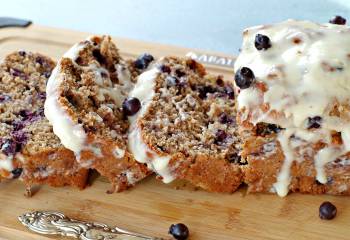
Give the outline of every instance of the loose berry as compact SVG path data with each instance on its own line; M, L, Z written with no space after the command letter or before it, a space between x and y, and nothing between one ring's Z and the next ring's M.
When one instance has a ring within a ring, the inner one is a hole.
M171 234L175 239L180 240L184 240L188 239L189 235L189 231L188 227L184 224L180 223L176 224L172 224L169 229L169 234Z
M319 216L320 218L325 220L329 220L333 219L336 215L337 214L337 210L336 206L332 204L333 203L327 201L327 202L322 203L319 208Z

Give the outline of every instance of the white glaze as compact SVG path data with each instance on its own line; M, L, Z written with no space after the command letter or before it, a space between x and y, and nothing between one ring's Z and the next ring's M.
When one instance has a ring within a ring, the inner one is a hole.
M131 171L125 171L124 173L127 179L128 183L132 185L136 183L137 182L137 178L135 178L135 176L133 172Z
M163 182L168 183L174 180L174 176L172 175L168 165L171 158L170 156L161 156L150 148L143 140L141 131L137 123L138 119L142 118L147 111L150 104L155 94L154 90L155 86L155 81L159 73L158 67L154 67L149 70L141 74L138 78L137 84L135 85L134 89L130 92L129 96L138 98L141 103L141 108L138 113L131 117L129 117L130 125L131 125L130 130L128 137L128 146L130 151L134 156L137 161L141 163L146 163L149 168L158 174L163 178Z
M328 163L329 162L334 161L337 157L339 155L338 151L339 150L332 147L327 147L320 150L315 157L315 165L316 173L316 178L319 182L324 184L327 183L327 178L324 169L324 165Z
M73 122L71 118L67 113L60 105L58 101L58 88L60 84L63 80L63 76L59 73L60 69L59 64L58 64L53 71L48 81L46 89L47 97L45 103L45 108L44 112L46 117L50 122L52 124L54 133L60 138L62 144L68 149L76 153L80 153L81 150L84 145L86 138L86 134L81 124L77 124Z
M164 183L169 183L174 180L174 176L172 175L168 165L171 158L170 156L161 156L151 149L149 147L147 144L145 144L142 138L140 129L138 127L134 127L129 134L128 143L129 148L130 152L134 155L134 157L138 162L147 164L148 168L152 170L156 173L161 176Z
M324 166L350 150L350 122L347 117L340 117L330 116L331 107L336 101L342 104L350 104L350 28L347 26L331 24L318 24L307 21L290 20L277 24L250 28L244 31L244 39L240 54L235 63L234 70L238 71L240 67L248 67L253 71L257 82L265 83L267 91L263 92L254 86L241 90L237 99L238 107L242 112L242 118L246 119L249 115L251 123L263 122L277 124L287 130L278 133L278 138L285 156L284 162L277 177L274 187L278 195L285 196L288 192L290 180L290 166L294 160L303 161L293 156L294 149L302 144L309 143L324 142L327 146L318 152L315 157L316 179L322 183L327 183L327 177L324 171ZM263 34L270 38L272 47L266 50L258 51L254 45L256 34ZM313 130L306 130L308 118L318 116L322 117L321 129ZM343 146L332 146L331 137L331 130L340 132L343 142ZM270 108L267 113L263 113L259 107L263 104L268 104ZM291 132L302 140L294 142L290 139ZM271 118L270 111L275 110L281 114L277 117Z
M245 29L242 50L235 63L235 71L242 67L249 67L253 72L258 82L264 82L267 86L267 90L264 94L254 87L242 89L238 97L238 106L241 110L244 106L249 112L260 111L255 107L267 102L272 110L276 110L283 113L281 119L270 119L269 115L255 114L260 121L267 122L277 122L284 128L290 127L303 128L308 117L321 116L325 125L333 125L333 121L328 115L330 109L326 108L336 99L342 103L350 103L350 59L348 55L350 51L350 29L346 26L327 24L322 25L305 21L289 20L278 24ZM264 51L258 51L253 44L257 33L266 35L270 38L272 47ZM297 44L292 41L297 37L301 42ZM272 74L276 75L272 80L268 77ZM335 68L342 68L341 72ZM263 94L263 98L258 96ZM345 125L350 125L346 121Z
M277 177L277 182L273 185L277 194L282 197L286 196L288 194L289 190L289 185L291 180L290 171L291 166L294 160L294 154L293 150L290 146L290 141L289 143L290 137L294 134L294 130L287 130L278 135L278 141L279 141L284 154L285 158L280 171Z
M79 162L84 165L91 165L93 162L88 162L84 163L80 161L81 151L85 150L90 151L98 158L102 158L103 156L101 149L95 145L86 143L86 134L82 126L73 122L70 117L58 102L58 87L65 77L60 72L59 63L54 70L47 84L47 98L45 104L45 114L46 116L53 126L54 133L59 137L63 145L74 152ZM128 69L124 65L124 61L119 64L116 64L116 68L119 82L119 85L114 85L109 77L103 77L102 72L107 76L109 75L108 71L104 68L97 66L94 62L87 66L81 67L89 74L93 74L95 81L99 88L97 97L102 101L105 99L105 95L108 95L114 102L116 107L121 107L123 101L126 97L133 85L131 81L131 75ZM75 45L67 52L64 55L65 58L70 58L74 63L80 52L90 41L91 37L89 37L86 41ZM112 152L116 158L122 158L125 154L125 150L121 149L116 149ZM100 121L104 121L96 112L95 118ZM116 132L111 133L116 137ZM111 108L110 111L114 111Z
M10 172L10 171L14 170L13 163L13 156L5 156L4 154L0 154L0 169L3 169Z
M125 155L125 150L123 149L118 148L120 147L115 147L113 151L114 156L117 158L123 158Z

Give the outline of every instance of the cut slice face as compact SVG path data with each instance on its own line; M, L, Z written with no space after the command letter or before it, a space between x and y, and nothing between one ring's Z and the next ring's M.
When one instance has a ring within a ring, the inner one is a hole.
M84 167L95 169L102 175L108 178L113 186L112 191L123 191L145 177L150 173L146 166L135 161L133 157L127 150L127 132L129 124L122 110L122 104L128 93L133 87L137 70L133 68L133 63L122 60L116 47L109 36L102 37L92 37L72 47L59 62L49 80L46 91L48 96L45 105L45 114L53 126L54 132L60 139L63 145L74 152L79 163Z
M129 148L134 155L135 159L141 163L146 163L148 167L159 175L163 182L168 183L176 179L185 179L193 184L209 191L220 192L234 192L242 182L241 161L239 154L240 143L237 134L234 110L235 101L232 85L224 81L221 76L211 76L205 73L204 67L193 60L170 57L166 57L151 65L148 70L140 75L134 89L130 92L129 97L138 99L141 103L141 108L136 115L130 117Z
M54 61L42 55L23 51L19 51L8 55L0 67L0 174L2 178L19 178L25 182L27 186L44 183L54 186L72 185L81 188L85 186L88 173L88 169L83 169L75 160L73 152L63 147L58 139L53 132L48 120L44 116L44 103L46 96L45 91L46 83L55 65Z

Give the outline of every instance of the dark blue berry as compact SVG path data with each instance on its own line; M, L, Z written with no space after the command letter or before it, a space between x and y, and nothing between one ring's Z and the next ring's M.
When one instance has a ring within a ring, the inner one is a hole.
M168 75L171 71L170 67L166 65L162 65L161 64L160 69L163 73L168 73Z
M23 51L19 51L18 54L23 57L26 55L26 52L22 50Z
M227 135L225 131L223 130L218 130L215 135L215 143L218 144L222 143L227 137Z
M38 94L38 98L41 100L45 100L46 98L46 93L44 92L39 92Z
M42 74L46 77L44 78L49 78L51 76L51 72L45 72Z
M242 89L245 89L250 87L255 80L255 77L253 72L250 68L244 67L242 67L236 72L235 77L235 82L238 87Z
M101 53L100 50L96 49L95 48L92 53L94 57L100 64L104 64L106 61L104 57Z
M322 118L320 116L316 116L314 117L308 117L308 124L307 129L318 128L322 127L321 126Z
M244 162L241 161L241 157L242 156L238 155L238 153L233 153L228 156L228 161L231 163L242 165L246 165L247 163L246 161Z
M9 156L13 155L17 152L16 150L20 147L18 147L16 142L12 140L8 139L7 139L2 143L1 150L5 155Z
M330 18L329 23L340 25L345 25L346 23L346 19L338 15L334 16L331 20Z
M186 75L187 74L183 71L179 69L178 68L175 72L176 75L178 75L176 76L180 78Z
M22 71L15 68L13 68L9 71L11 72L12 76L19 77L25 76L24 75L24 73Z
M0 95L0 103L2 103L10 100L12 98L10 96L6 95Z
M322 203L319 208L319 216L320 218L325 220L329 220L333 219L336 215L337 214L337 210L336 206L332 204L333 203L327 201L327 202Z
M189 235L189 231L188 227L184 224L183 223L180 223L176 224L172 224L169 229L169 234L171 234L175 239L180 240L184 240L188 239Z
M270 39L266 35L258 34L257 34L255 38L255 46L257 50L266 50L271 47L271 43Z
M236 121L235 120L235 119L230 117L225 113L221 113L218 118L219 122L222 124L230 124Z
M27 140L27 138L26 134L22 131L13 131L15 132L11 132L13 133L11 134L14 141L19 145L24 145Z
M147 53L144 53L135 60L134 65L137 69L143 70L147 68L150 63L154 60L154 57L151 55Z
M277 125L273 124L258 123L256 126L256 135L264 137L271 134L280 132L283 129Z
M220 86L223 86L224 84L224 80L223 82L222 76L219 76L216 81L216 84Z
M139 99L135 98L132 97L132 98L125 99L122 105L123 111L126 116L130 116L134 115L139 111L141 107L141 103L140 103Z
M23 129L25 126L25 122L18 120L20 121L14 121L12 124L14 132L15 131L17 131Z
M218 90L216 89L211 86L198 86L197 89L198 93L199 91L199 96L201 99L205 99L206 98L208 93L214 93Z
M230 86L226 86L225 88L225 92L229 98L230 99L234 99L234 94L235 96L233 88Z
M14 179L20 177L21 174L23 170L23 168L15 168L15 169L11 171L12 175L12 179L13 177Z
M44 59L42 57L38 56L38 58L37 56L35 60L36 62L37 63L41 65L43 65L44 61Z

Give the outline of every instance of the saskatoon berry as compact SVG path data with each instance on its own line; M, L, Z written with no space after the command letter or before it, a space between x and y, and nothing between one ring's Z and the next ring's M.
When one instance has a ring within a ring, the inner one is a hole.
M171 234L175 239L180 240L184 240L188 239L189 235L189 231L187 226L185 224L179 223L177 224L172 224L169 229L169 234Z
M329 23L340 25L345 25L346 23L346 19L338 15L336 16L334 16L331 20L330 18Z
M141 107L141 103L140 103L139 99L135 98L132 97L132 98L125 99L122 105L123 111L126 114L124 115L130 116L134 115L139 111Z
M266 50L271 47L271 43L270 39L266 35L258 34L257 34L255 38L255 45L256 49L260 51L261 50Z
M242 67L236 72L235 77L235 82L238 87L242 89L245 89L250 87L253 82L254 82L255 78L253 71L249 68L245 67Z
M321 204L319 208L319 216L320 218L325 220L329 220L333 219L336 215L337 214L337 210L336 206L335 206L330 202L325 202Z

